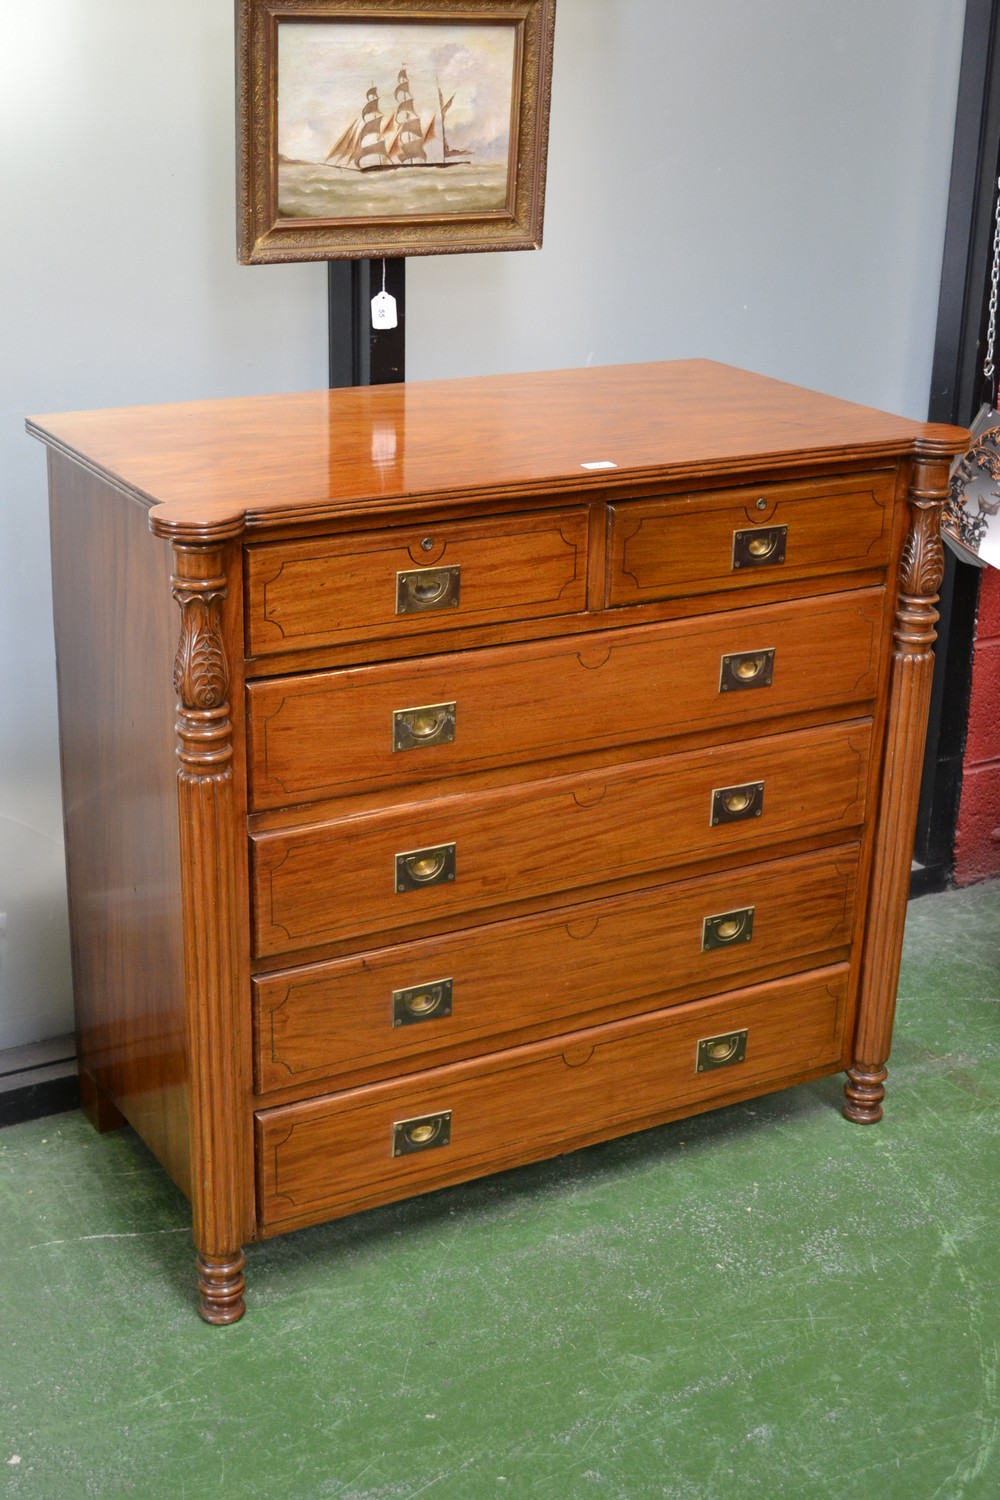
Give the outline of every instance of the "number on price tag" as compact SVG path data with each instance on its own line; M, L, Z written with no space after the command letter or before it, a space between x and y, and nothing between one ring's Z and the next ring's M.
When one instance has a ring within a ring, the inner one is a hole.
M395 298L383 290L376 295L371 301L372 317L372 326L376 329L394 329L397 325L397 307Z

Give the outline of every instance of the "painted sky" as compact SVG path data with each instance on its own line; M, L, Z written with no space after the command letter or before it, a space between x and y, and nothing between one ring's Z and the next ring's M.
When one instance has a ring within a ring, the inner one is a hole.
M347 125L360 114L369 86L376 85L386 115L395 106L393 94L400 65L406 65L416 109L425 123L431 110L436 109L438 83L447 99L456 96L447 117L448 144L475 151L481 159L501 159L508 154L515 32L512 26L488 25L372 23L283 23L278 26L278 151L289 158L322 162Z

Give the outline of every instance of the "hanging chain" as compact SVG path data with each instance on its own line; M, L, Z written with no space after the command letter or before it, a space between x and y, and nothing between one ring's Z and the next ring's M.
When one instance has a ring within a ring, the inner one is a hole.
M983 372L988 385L992 386L994 371L994 352L997 320L998 290L1000 283L1000 180L998 180L998 191L996 207L990 298L988 311L989 315L986 353Z

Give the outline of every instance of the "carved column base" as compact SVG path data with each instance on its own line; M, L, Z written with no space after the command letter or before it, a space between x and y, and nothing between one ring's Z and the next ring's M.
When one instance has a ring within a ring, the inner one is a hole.
M244 1267L246 1258L241 1250L231 1257L197 1256L197 1262L200 1299L199 1313L206 1322L215 1325L226 1325L239 1320L245 1312L244 1292L245 1288Z
M847 1071L848 1082L845 1086L846 1101L843 1112L847 1119L860 1124L875 1124L883 1117L882 1102L885 1096L884 1084L888 1074L887 1067L871 1068L856 1066Z

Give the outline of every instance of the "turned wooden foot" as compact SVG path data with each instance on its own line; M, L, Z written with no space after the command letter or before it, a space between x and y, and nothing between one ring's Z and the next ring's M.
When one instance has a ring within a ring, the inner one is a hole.
M89 1073L80 1068L79 1075L80 1107L96 1131L103 1133L119 1128L126 1123L125 1118L109 1096L100 1087Z
M888 1071L886 1067L870 1068L859 1065L848 1070L845 1091L846 1102L843 1111L846 1118L860 1124L872 1124L878 1122L883 1116L882 1102L885 1095L884 1085Z
M200 1299L199 1310L201 1317L212 1325L226 1325L239 1320L245 1312L244 1292L245 1288L244 1267L246 1258L241 1250L231 1256L220 1257L198 1255L197 1260Z

